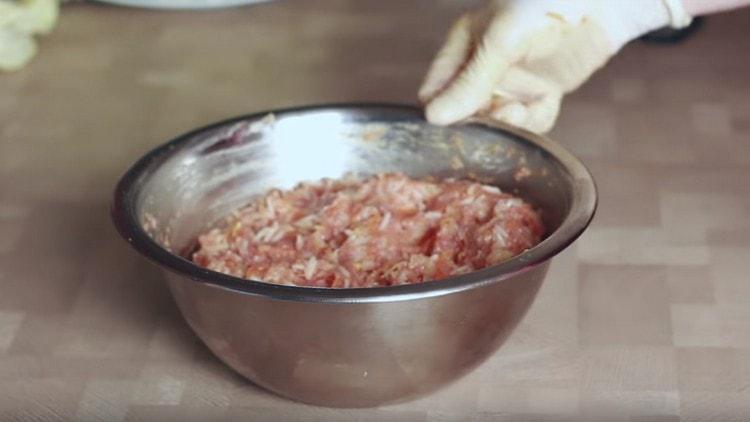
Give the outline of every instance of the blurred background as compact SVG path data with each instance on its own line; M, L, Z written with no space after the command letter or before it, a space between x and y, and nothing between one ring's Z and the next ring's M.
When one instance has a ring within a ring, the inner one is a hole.
M661 421L748 420L750 414L750 289L745 264L750 258L750 117L750 9L709 17L698 30L679 43L634 42L564 102L560 120L550 136L586 162L599 184L600 207L591 229L556 261L531 311L505 346L489 362L448 389L414 402L368 410L324 410L290 402L253 387L216 360L188 329L171 300L159 274L116 236L107 215L114 184L131 163L150 149L188 130L226 117L281 107L320 103L377 101L416 103L416 90L451 21L477 1L437 0L279 0L241 7L200 11L164 11L76 1L63 4L57 27L39 40L39 54L22 71L0 74L0 420L9 420L353 420L586 420Z

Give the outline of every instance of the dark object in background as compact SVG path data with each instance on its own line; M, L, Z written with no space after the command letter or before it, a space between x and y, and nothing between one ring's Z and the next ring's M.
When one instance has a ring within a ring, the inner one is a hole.
M695 33L704 23L704 17L695 17L690 25L682 29L675 29L667 27L649 33L640 38L641 40L650 43L658 43L662 44L671 43L679 43Z

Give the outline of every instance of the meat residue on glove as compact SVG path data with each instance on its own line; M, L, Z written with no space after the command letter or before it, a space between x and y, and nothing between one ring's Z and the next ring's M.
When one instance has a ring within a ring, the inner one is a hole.
M464 180L416 180L399 173L387 173L364 179L353 177L300 184L290 191L273 190L233 214L225 227L213 229L199 237L199 248L192 259L203 267L235 276L265 282L297 286L342 288L390 286L436 280L474 271L502 262L536 245L545 232L540 217L528 203L495 187Z

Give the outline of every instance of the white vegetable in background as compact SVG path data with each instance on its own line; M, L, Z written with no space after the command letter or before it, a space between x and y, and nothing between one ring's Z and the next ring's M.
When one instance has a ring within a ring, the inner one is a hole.
M680 0L490 0L484 8L465 14L454 24L443 47L434 60L419 93L420 98L426 105L426 117L435 124L449 124L480 113L540 133L549 131L556 120L563 95L575 89L628 42L650 31L669 25L678 28L687 26L691 20Z
M52 29L57 20L59 7L58 0L0 0L0 70L5 71L18 70L27 64L35 54L37 50L36 42L34 36L38 34L46 34Z

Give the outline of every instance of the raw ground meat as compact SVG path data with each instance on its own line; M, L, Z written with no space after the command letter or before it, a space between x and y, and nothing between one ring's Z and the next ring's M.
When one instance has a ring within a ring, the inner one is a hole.
M545 232L540 217L528 203L495 187L467 181L449 179L444 181L416 180L399 173L387 173L364 179L349 177L337 180L325 179L315 183L302 183L290 191L273 190L232 215L225 227L213 229L199 237L200 248L192 256L196 263L209 269L244 278L286 285L339 288L388 286L443 279L450 276L474 271L506 260L537 244Z

